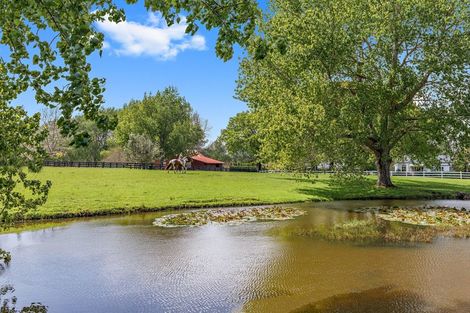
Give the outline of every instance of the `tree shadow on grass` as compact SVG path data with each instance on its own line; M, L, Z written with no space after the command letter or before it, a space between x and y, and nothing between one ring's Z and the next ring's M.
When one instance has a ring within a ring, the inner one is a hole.
M410 291L398 289L391 286L386 286L358 292L349 293L337 295L315 302L313 302L291 312L294 313L366 313L444 313L470 312L470 302L457 302L453 305L449 307L437 307L426 301L422 296Z
M297 192L310 196L314 200L330 200L353 199L427 199L450 198L455 198L458 192L470 192L470 184L466 185L459 181L454 183L447 181L440 181L437 179L425 179L421 180L420 178L412 179L401 178L395 180L396 188L384 188L376 187L374 178L368 176L364 181L344 182L339 182L333 179L321 177L313 180L288 177L279 177L279 179L294 181L301 183L311 182L311 185L296 189Z

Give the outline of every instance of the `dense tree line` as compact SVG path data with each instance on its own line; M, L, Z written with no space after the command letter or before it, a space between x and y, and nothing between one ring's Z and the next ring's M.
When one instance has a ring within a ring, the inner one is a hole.
M117 125L113 131L100 129L93 121L88 120L81 115L74 117L74 121L77 125L77 129L88 135L81 140L86 141L86 145L74 145L74 138L62 136L58 125L57 114L55 110L43 112L43 128L48 131L48 135L44 141L44 147L50 159L69 161L101 161L111 154L121 152L125 157L119 161L150 162L172 158L179 154L201 149L205 142L207 123L201 119L184 97L180 96L177 90L171 86L162 91L158 91L155 95L149 94L144 96L142 100L132 100L121 109L108 109L102 110L101 114Z

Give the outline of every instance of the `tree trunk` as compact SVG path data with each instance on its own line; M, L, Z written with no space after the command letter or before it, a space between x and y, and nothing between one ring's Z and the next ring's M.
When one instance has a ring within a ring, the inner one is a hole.
M377 182L377 186L382 187L394 187L394 186L391 180L391 173L390 169L392 161L391 157L390 157L389 153L379 152L375 152L376 158L376 165L378 178Z

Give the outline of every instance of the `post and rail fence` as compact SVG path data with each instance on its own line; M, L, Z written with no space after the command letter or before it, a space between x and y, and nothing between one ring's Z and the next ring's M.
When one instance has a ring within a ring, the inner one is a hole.
M166 163L149 163L127 162L113 162L91 161L67 161L51 160L47 160L42 164L47 167L68 167L91 168L120 168L141 169L156 170L160 170L165 169ZM244 166L239 164L222 169L225 171L250 172L256 172L258 171L256 166ZM191 166L187 169L191 170Z
M44 162L44 166L53 167L68 167L91 168L123 168L138 169L159 170L164 169L165 164L151 163L123 162L104 162L98 161L94 162L90 161L64 161L46 160ZM392 171L391 176L412 177L419 177L457 179L470 179L470 172L458 172L454 171L450 172L442 171ZM242 171L257 172L257 168L250 166L243 167L235 165L233 169L229 168L225 169L227 171ZM308 171L308 173L317 174L331 174L335 172L331 171ZM287 173L291 171L264 170L260 171L266 173ZM365 175L377 175L377 171L365 171Z
M44 166L53 167L68 167L91 168L119 168L142 169L164 169L164 164L150 163L125 162L105 162L95 161L97 162L89 161L64 161L46 160L44 162Z

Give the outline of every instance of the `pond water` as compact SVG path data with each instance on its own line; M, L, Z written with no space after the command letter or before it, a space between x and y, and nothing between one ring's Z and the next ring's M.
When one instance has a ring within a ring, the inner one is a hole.
M257 222L238 225L210 225L188 228L162 228L151 225L154 219L170 212L90 219L39 230L0 235L0 247L10 251L13 261L0 277L0 285L13 284L19 305L28 305L32 302L40 302L48 306L48 312L334 312L470 312L470 239L440 238L431 244L373 245L331 242L306 237L283 237L271 234L273 229L290 225L318 225L357 217L357 213L349 213L348 209L378 206L411 206L436 204L470 208L470 201L344 201L293 205L306 210L307 214L291 221L273 222Z

